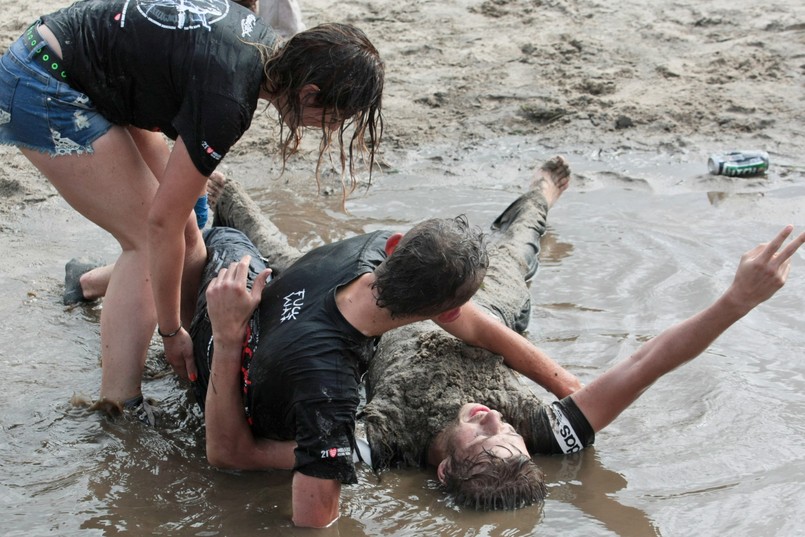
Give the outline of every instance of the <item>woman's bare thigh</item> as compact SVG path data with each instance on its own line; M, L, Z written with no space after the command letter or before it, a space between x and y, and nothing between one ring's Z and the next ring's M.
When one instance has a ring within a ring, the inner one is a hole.
M54 156L23 148L22 153L43 173L67 202L81 214L112 234L124 249L143 247L145 243L148 212L158 185L157 180L142 157L126 128L115 126L93 143L93 154Z

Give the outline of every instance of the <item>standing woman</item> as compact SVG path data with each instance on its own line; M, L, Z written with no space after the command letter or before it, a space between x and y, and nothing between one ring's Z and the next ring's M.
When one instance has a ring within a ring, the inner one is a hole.
M167 360L180 377L195 378L191 341L187 331L197 291L180 282L197 280L204 263L205 251L192 209L216 166L249 126L261 98L279 111L281 157L283 162L298 149L303 126L323 129L318 168L331 141L336 139L344 174L348 168L354 185L353 155L368 148L370 170L382 130L381 101L384 73L378 52L361 31L348 25L327 24L299 33L283 45L274 32L249 10L226 0L86 0L38 19L0 59L0 143L15 145L50 181L71 206L116 237L122 249L111 276L101 317L102 399L125 407L142 401L141 378L148 347L155 325L163 339ZM160 132L176 141L170 150Z

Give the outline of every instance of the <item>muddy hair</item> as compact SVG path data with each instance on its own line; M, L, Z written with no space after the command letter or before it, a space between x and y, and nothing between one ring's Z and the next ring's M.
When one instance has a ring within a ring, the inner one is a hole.
M419 316L432 317L468 302L479 288L486 273L489 263L485 235L476 227L471 226L464 215L451 219L429 219L415 226L401 239L396 248L374 271L375 279L373 287L376 291L376 304L388 310L393 318L408 316Z
M456 505L477 510L510 510L544 502L546 491L543 472L530 457L520 454L505 457L501 457L489 451L485 450L474 456L458 460L453 454L448 460L444 475L444 488Z
M274 51L262 47L265 78L263 87L282 108L279 112L280 140L283 170L288 157L298 151L302 135L301 121L304 105L322 109L321 126L322 130L316 174L319 185L322 164L335 136L338 145L344 200L357 186L354 163L357 156L368 156L370 181L376 153L383 132L383 121L381 110L384 81L384 65L377 50L361 30L349 24L326 23L298 33ZM301 103L300 91L311 83L319 88L312 101ZM348 190L344 179L348 169L351 184ZM334 120L340 122L339 128L330 128ZM350 141L345 142L346 133L351 129Z

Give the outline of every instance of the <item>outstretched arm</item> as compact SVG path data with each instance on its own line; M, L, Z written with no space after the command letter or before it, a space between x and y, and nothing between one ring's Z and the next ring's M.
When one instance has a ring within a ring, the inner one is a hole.
M241 393L241 360L242 346L248 321L258 305L270 271L266 270L256 278L250 292L246 286L250 256L245 256L241 261L221 270L209 285L206 292L209 315L213 331L214 348L210 379L205 402L206 444L208 461L216 467L252 470L275 468L289 469L293 466L295 442L283 442L254 438L244 415Z
M503 357L505 364L542 386L560 399L578 390L581 386L577 378L562 367L524 337L509 328L473 303L469 302L460 308L460 316L451 320L440 318L433 319L445 330L468 344L486 349Z
M666 330L642 346L629 358L619 363L579 391L573 394L572 398L596 432L610 423L660 377L699 355L724 331L758 305L769 298L784 285L790 269L791 257L805 241L805 232L781 249L785 239L793 232L793 226L788 225L770 243L759 245L742 256L733 282L726 292L709 307L690 318Z

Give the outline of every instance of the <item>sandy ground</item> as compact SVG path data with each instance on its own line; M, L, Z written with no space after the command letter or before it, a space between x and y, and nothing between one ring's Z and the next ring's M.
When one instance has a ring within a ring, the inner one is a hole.
M750 147L767 149L774 160L795 171L804 149L805 4L794 0L775 0L761 4L747 0L718 0L706 3L684 0L669 3L638 0L618 2L559 0L464 0L441 2L376 0L371 2L301 1L305 22L310 26L329 20L348 21L364 29L378 48L388 67L384 109L386 125L382 159L392 168L399 153L436 145L458 155L481 141L513 134L556 149L585 147L591 150L624 148L673 153L690 153L703 160L710 150ZM11 219L13 211L55 195L54 191L15 149L0 147L0 213ZM37 15L68 4L61 0L40 1L0 0L4 14L0 27L0 48L5 49ZM271 118L260 116L233 151L243 156L263 154L275 135Z

